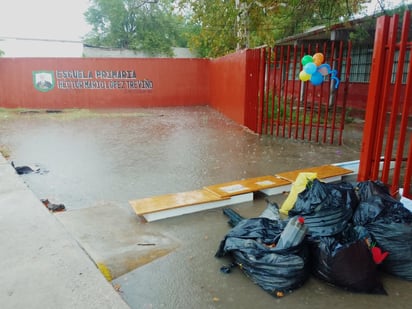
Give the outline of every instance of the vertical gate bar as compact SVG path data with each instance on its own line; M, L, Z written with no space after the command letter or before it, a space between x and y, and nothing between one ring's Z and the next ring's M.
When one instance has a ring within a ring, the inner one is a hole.
M408 160L407 160L405 177L403 187L404 188L403 193L402 195L410 199L412 199L412 190L411 186L412 170L412 134L409 141L409 143Z
M294 138L298 140L299 124L300 109L302 102L303 98L302 95L302 91L305 91L304 84L305 83L299 80L298 83L298 101L296 113L295 129L295 133ZM301 59L303 57L304 53L304 47L305 46L301 45L300 50L300 57L297 59ZM300 60L299 62L300 69L301 71L303 67Z
M331 132L329 136L329 143L333 144L333 136L335 120L336 115L335 104L331 105L333 106L327 106L331 109L330 114L331 120L329 130ZM332 41L331 43L330 62L333 70L334 68L335 70L335 60L336 46L335 41Z
M346 119L346 107L348 92L350 81L351 59L352 42L348 40L347 51L347 52L345 64L346 64L345 69L345 79L343 95L342 108L342 119L340 128L339 133L339 140L337 144L342 145L344 127Z
M290 100L290 106L289 121L288 138L291 138L293 125L293 111L295 99L295 88L296 76L295 78L297 63L297 46L295 45L293 49L293 54L292 73L293 71L292 78L292 86Z
M332 62L334 65L333 69L339 70L340 68L339 63L340 65L341 58L342 46L343 42L341 40L340 43L338 53L338 60L336 60L336 54L335 56L337 46L336 48L335 44L335 40L332 43L332 48L333 52L331 56L332 56ZM334 104L337 102L334 102L333 106L332 117L331 129L330 140L330 144L334 144L334 135L336 128L337 108L337 104ZM336 61L338 61L338 65L335 65Z
M408 124L408 120L410 111L410 99L412 96L412 50L410 50L409 55L409 59L408 72L406 84L401 115L400 132L398 139L398 144L394 170L393 175L393 180L391 188L391 195L397 192L399 188L401 167L403 157L404 147L404 143L405 143ZM411 16L409 11L404 13L404 18L403 22L402 33L406 33L406 36L402 35L401 50L406 53L408 36L407 36L410 26L410 20ZM409 186L407 188L404 184L404 192L408 190ZM410 161L412 160L411 156L408 156L407 160ZM392 186L397 185L397 188ZM400 63L401 59L397 62Z
M268 127L269 115L268 111L269 103L269 95L270 75L271 55L271 49L269 48L265 48L266 52L265 59L265 77L264 81L265 91L264 114L264 119L263 123L265 130L264 128L264 133L267 134L268 132Z
M398 112L400 109L400 92L402 84L403 68L404 68L406 52L406 44L408 37L409 28L410 24L409 19L410 15L406 14L404 17L403 22L399 48L398 53L398 64L397 62L394 90L392 97L392 104L391 108L389 125L388 134L385 151L385 157L382 174L382 179L384 182L388 182L389 172L394 144L394 140L395 132L397 125ZM397 191L399 186L399 174L391 181L391 187L393 191ZM395 163L398 159L402 160L403 153L400 158L397 155ZM395 183L395 178L397 180Z
M325 118L323 130L323 137L322 142L325 143L326 143L328 129L329 115L329 102L328 102L325 109L325 114L324 118ZM330 43L329 46L327 46L325 42L324 52L325 58L325 63L329 63L328 59L327 58L327 53L328 47L331 49L331 45ZM329 88L328 97L331 95L330 92L330 86Z
M385 42L381 39L387 37L389 21L389 16L382 16L377 19L376 26L371 70L370 77L370 81L367 100L365 116L365 122L362 141L358 177L357 181L365 181L370 179L370 174L372 163L372 158L374 151L375 143L376 139L375 122L379 114L381 94L381 75L383 71L383 66L385 59Z
M400 129L400 134L398 140L398 144L397 155L395 163L394 172L394 183L399 183L403 152L404 150L404 144L406 139L406 135L408 123L408 119L410 114L410 99L412 96L412 52L411 50L409 60L409 68L407 81L404 99L403 104L402 115ZM410 153L407 158L408 163L412 161L412 154ZM411 175L412 171L407 168L407 174ZM404 188L409 188L409 185L404 185ZM410 149L412 146L410 143ZM412 166L409 165L411 169ZM406 176L405 180L408 178ZM409 180L410 182L410 175Z
M345 119L344 111L342 109L340 114L336 113L338 112L338 108L337 103L338 102L334 101L334 110L333 125L333 129L331 133L331 144L334 144L335 130L340 130ZM343 56L344 42L340 41L338 54L337 65L336 69L338 73L339 77L341 75ZM339 127L336 123L336 118L340 116L340 120ZM339 89L340 88L336 89L335 95L338 96L339 94ZM332 79L330 83L333 83Z
M265 48L261 48L258 50L254 52L259 52L259 82L259 92L258 90L259 95L259 99L258 118L258 128L259 132L256 133L261 134L262 134L263 109L264 99L264 90L265 70Z
M310 103L310 110L309 123L309 127L308 140L311 141L312 139L313 121L314 108L315 104L316 92L316 87L312 85L310 88L311 88L311 93L312 95ZM310 55L312 54L311 50L313 45L309 44L309 48L308 50Z
M301 139L304 140L305 138L306 120L307 112L307 108L308 90L308 85L309 84L305 83L304 88L304 96L303 113L302 126ZM309 43L307 54L310 54L310 51L311 47Z
M322 110L322 105L323 93L324 83L321 83L320 88L320 95L318 103L318 111L317 116L316 127L315 142L318 142L319 140L319 134L321 122ZM319 44L316 44L316 50L315 48L316 53L319 52Z
M276 132L276 136L279 136L280 124L281 104L282 84L283 67L284 47L285 46L281 46L280 48L279 69L278 84L277 103L277 121Z
M273 80L272 89L271 108L271 121L270 134L273 135L274 122L275 112L274 114L275 108L275 103L276 89L277 81L276 83L277 73L276 75L277 69L277 55L278 47L275 46L273 49L273 67L274 65L273 72Z
M281 88L285 89L283 91L283 113L284 117L283 118L283 129L282 136L285 137L286 127L287 126L286 121L288 116L287 114L288 108L287 104L288 92L289 78L290 58L290 45L287 46L287 51L285 67L285 73L284 71L285 77L283 83L284 86Z
M380 162L382 152L383 144L385 138L386 122L386 114L388 110L389 101L389 97L391 85L392 70L394 61L394 57L396 46L396 40L397 28L399 17L398 15L393 15L390 20L387 44L388 44L388 51L386 55L385 63L384 68L384 75L382 80L383 94L381 98L382 103L378 120L377 137L375 141L376 146L375 151L373 156L372 167L372 175L371 173L372 180L376 180L379 176ZM391 160L390 156L389 158L384 158L384 160ZM384 182L387 182L387 179L380 179ZM387 143L389 141L386 139Z
M303 107L303 114L301 124L302 128L301 131L301 138L299 139L303 140L305 139L306 123L307 112L308 98L308 83L306 83L303 85L304 89Z

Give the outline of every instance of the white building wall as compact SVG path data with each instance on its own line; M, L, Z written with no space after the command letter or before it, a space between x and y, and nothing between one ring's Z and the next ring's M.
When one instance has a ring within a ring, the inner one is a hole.
M134 51L126 49L110 48L104 48L92 47L85 45L83 47L83 53L84 57L93 58L93 57L124 58L147 58L154 57L142 52ZM180 48L176 47L173 48L174 56L173 58L195 58L195 55L187 48ZM160 55L156 58L168 58L170 57Z

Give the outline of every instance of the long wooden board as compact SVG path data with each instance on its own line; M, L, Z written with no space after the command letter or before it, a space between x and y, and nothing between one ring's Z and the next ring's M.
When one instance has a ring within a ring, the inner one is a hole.
M253 193L247 193L238 195L225 199L196 204L189 205L182 207L180 207L153 212L142 215L145 220L149 222L178 216L188 214L209 210L211 209L225 207L231 205L252 201L253 199Z
M222 197L206 189L201 189L199 190L163 195L152 197L129 201L130 204L137 215L144 218L148 222L177 216L185 214L198 212L220 207L231 205L253 200L253 193L242 194L232 197Z
M129 201L136 214L144 218L149 222L162 219L206 210L214 208L227 206L253 200L253 193L259 191L268 195L275 194L279 194L285 191L290 191L292 184L300 173L305 172L313 172L317 173L317 177L323 181L327 182L340 180L343 176L352 173L352 171L335 165L324 165L322 166L314 167L287 172L280 174L251 178L208 186L198 190L157 196Z
M282 189L288 187L291 183L290 181L277 177L269 175L270 176L264 176L240 180L204 187L204 189L208 190L222 197L228 197L246 193L261 191L278 187L282 187Z
M143 215L149 213L191 205L195 204L199 204L218 201L228 199L228 197L222 197L207 190L201 189L192 191L170 194L163 195L151 197L135 200L129 202L134 210L138 215Z
M289 181L294 182L299 174L303 172L312 172L317 173L317 178L326 182L340 180L342 176L352 173L352 170L333 165L324 165L322 166L314 167L297 170L276 174L276 176Z

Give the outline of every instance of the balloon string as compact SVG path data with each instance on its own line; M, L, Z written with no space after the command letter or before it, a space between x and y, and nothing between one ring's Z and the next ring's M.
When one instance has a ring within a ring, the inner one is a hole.
M339 85L340 81L339 80L336 76L337 75L337 71L336 70L332 70L330 71L331 75L331 79L335 80L335 89L337 89Z
M337 77L333 77L331 78L335 80L335 89L337 89L339 85L340 82L338 78Z

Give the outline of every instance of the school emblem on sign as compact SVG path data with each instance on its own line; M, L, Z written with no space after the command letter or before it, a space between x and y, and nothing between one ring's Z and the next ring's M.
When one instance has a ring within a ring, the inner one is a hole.
M34 71L32 72L33 78L33 84L36 89L42 92L46 92L51 90L54 88L55 82L53 71Z

